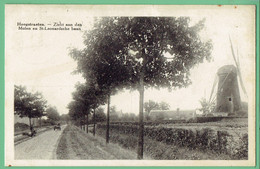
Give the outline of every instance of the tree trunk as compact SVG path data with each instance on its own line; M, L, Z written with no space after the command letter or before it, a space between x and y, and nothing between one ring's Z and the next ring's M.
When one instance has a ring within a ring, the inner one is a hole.
M138 157L136 158L141 159L143 159L143 146L144 138L143 140L144 135L144 131L143 116L143 107L144 93L144 89L143 78L144 76L142 72L141 75L140 84L139 95L140 93L139 100L139 130L138 147L138 152L137 150Z
M41 116L40 118L40 129L42 127Z
M110 94L108 94L107 107L107 123L106 138L106 142L108 145L109 141L109 121L110 107Z
M140 78L139 95L140 93L139 100L139 134L138 143L137 158L139 159L143 159L143 153L144 137L144 133L143 112L144 93L144 78L146 62L145 50L143 48L142 52L143 58L143 63L142 68L140 74Z
M88 134L88 126L89 120L88 119L88 115L87 113L86 125L87 123L86 127L86 131Z
M32 130L32 128L31 117L29 117L29 125L31 133L32 133L33 128Z
M93 117L93 136L95 136L95 131L96 133L95 129L96 131L96 121L95 117L96 119L95 114L95 110L94 108Z

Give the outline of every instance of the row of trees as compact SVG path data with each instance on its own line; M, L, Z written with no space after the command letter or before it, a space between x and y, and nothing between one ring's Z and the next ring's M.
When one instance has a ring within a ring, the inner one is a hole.
M115 122L137 122L138 120L138 116L135 115L137 114L131 113L127 113L120 111L118 111L115 105L114 105L110 107L110 121ZM150 114L151 110L168 110L170 109L170 105L168 103L164 102L162 102L158 103L152 100L148 100L150 101L144 103L144 109L145 111L144 116L146 120L150 120ZM92 110L92 114L89 114L88 123L86 120L84 117L85 116L77 116L80 114L73 114L76 112L70 111L70 116L75 118L71 119L78 124L76 125L79 125L87 123L92 124L94 120L93 112ZM100 107L96 109L95 114L95 122L105 122L107 117L105 113L104 114L104 109L101 107ZM77 112L79 111L83 111L80 109L78 109Z
M101 18L95 18L93 28L84 34L84 40L85 48L82 50L72 49L70 54L77 63L77 73L81 73L87 82L76 87L76 91L73 95L73 100L68 107L74 116L87 116L92 110L94 114L96 108L100 105L107 103L107 143L109 138L110 97L120 90L124 89L138 90L140 95L139 102L139 130L138 153L138 159L143 159L143 133L144 129L143 120L144 92L145 88L152 87L158 88L162 87L166 87L170 90L187 86L191 84L190 75L190 69L205 60L210 60L212 45L210 41L202 42L198 33L204 28L203 20L191 26L189 17L103 17Z
M168 103L161 101L163 102L158 103L152 100L148 100L150 101L144 103L144 109L147 114L147 118L149 119L149 117L151 110L168 110L170 109L170 105Z
M122 111L118 111L116 110L116 106L111 106L110 113L110 117L111 121L122 122L129 122L138 121L138 116L137 116L133 113L123 113ZM159 103L152 100L148 100L150 101L144 102L144 119L146 120L150 120L150 114L151 110L168 110L170 109L170 105L166 102L163 101Z
M15 114L19 115L21 118L26 117L30 118L29 119L29 124L31 132L32 132L33 128L32 127L32 118L41 118L46 110L47 106L47 101L46 101L41 93L37 92L34 93L28 92L24 86L19 86L15 85L14 88L14 108Z
M28 117L29 119L29 126L32 133L33 128L32 123L32 118L40 118L40 122L40 123L44 123L51 124L51 125L55 124L61 120L65 121L69 121L67 115L62 115L61 117L56 107L49 105L47 105L47 101L46 100L41 93L37 92L33 93L34 92L28 92L25 86L18 85L14 85L14 113L18 115L22 118L24 117ZM47 116L47 117L46 121L41 119L43 116Z
M47 109L46 110L46 114L47 118L45 122L46 123L52 125L54 125L58 123L58 122L62 120L66 120L67 119L62 119L61 116L58 111L56 107L54 106L49 105ZM65 116L67 115L63 115L63 117Z

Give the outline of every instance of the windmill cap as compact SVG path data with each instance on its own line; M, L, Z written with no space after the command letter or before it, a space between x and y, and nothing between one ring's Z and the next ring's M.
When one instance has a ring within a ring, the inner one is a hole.
M226 66L222 66L222 67L218 69L218 74L217 72L218 75L232 73L237 74L237 70L235 66L233 65L224 65Z

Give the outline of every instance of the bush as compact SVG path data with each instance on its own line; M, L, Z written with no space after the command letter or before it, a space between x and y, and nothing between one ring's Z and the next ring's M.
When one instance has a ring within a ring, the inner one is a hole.
M248 111L246 110L240 110L236 112L237 116L242 117L248 117Z

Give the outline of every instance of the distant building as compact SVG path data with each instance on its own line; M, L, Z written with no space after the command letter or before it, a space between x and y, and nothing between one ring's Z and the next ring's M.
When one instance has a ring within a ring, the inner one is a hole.
M150 115L149 115L151 120L155 121L156 120L188 120L194 118L196 114L196 110L182 110L179 109L175 110L151 110Z

